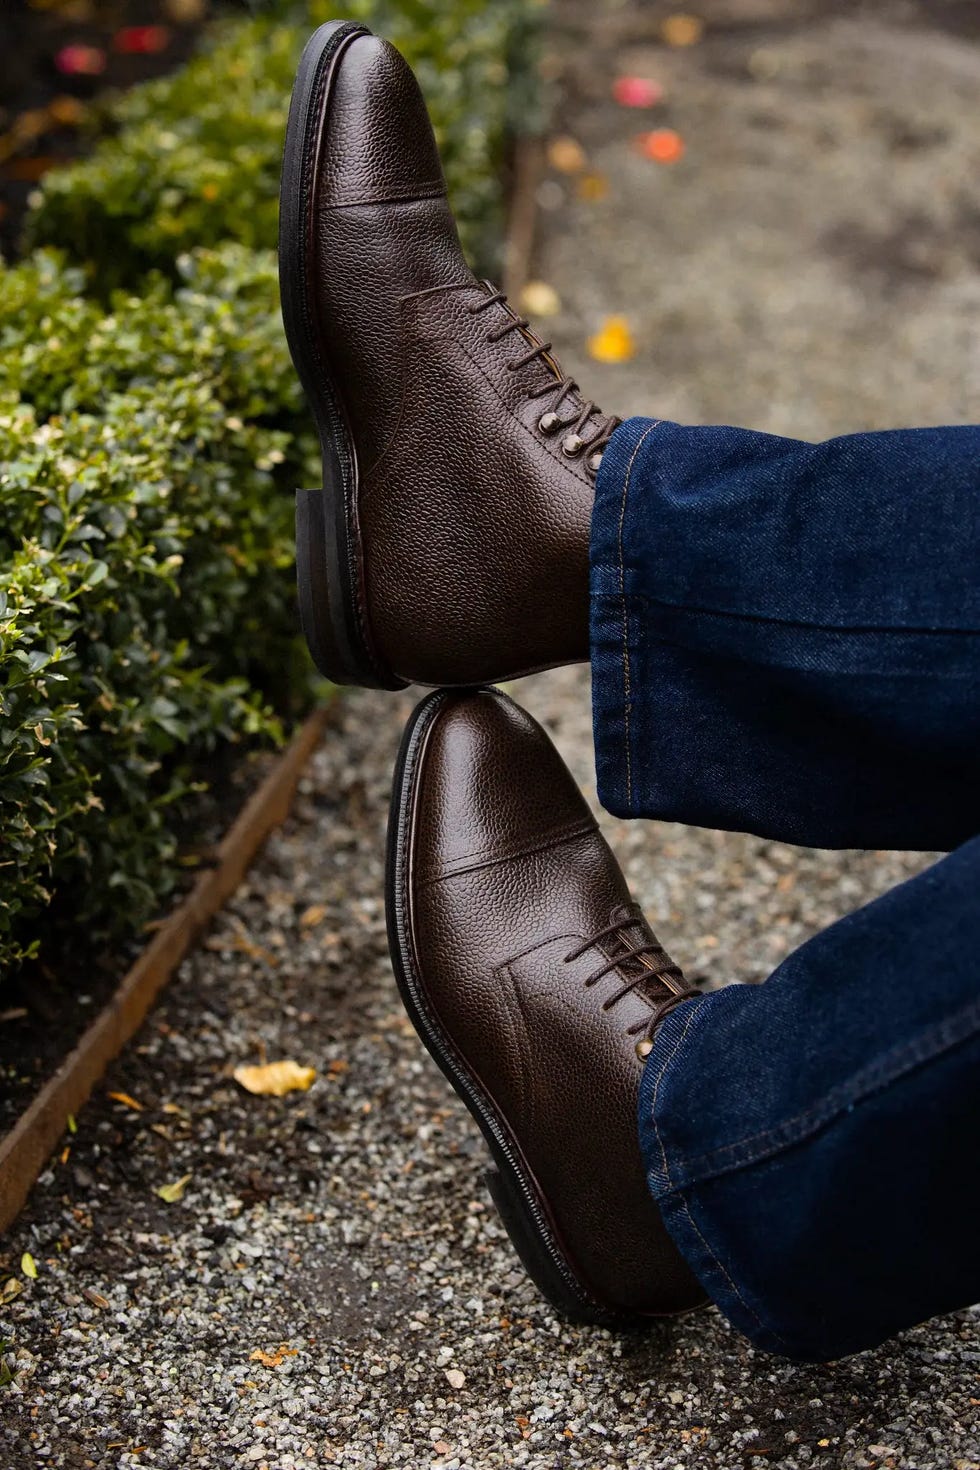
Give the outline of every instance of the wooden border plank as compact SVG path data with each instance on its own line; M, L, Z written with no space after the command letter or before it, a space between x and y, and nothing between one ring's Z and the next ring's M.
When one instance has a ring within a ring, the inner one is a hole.
M5 1231L18 1215L36 1181L65 1132L68 1117L79 1112L112 1061L139 1028L162 989L212 917L238 887L266 837L287 817L300 775L323 734L331 712L326 704L308 718L256 791L250 797L218 847L214 866L200 875L187 895L161 926L92 1024L0 1143L0 1232Z
M538 211L537 190L543 173L544 147L542 139L535 135L524 135L516 140L513 171L513 189L504 254L504 289L515 310L519 310L519 296L529 278L534 251Z

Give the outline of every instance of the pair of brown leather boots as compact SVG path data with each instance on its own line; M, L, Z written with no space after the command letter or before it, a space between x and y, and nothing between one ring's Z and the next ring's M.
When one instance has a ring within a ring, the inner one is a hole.
M293 360L316 418L323 451L323 487L299 493L296 521L299 592L304 631L319 668L335 682L396 689L414 681L444 687L424 700L408 724L394 779L386 895L392 958L401 993L420 1037L482 1128L495 1162L490 1189L525 1266L552 1304L573 1319L616 1323L687 1310L705 1297L663 1226L644 1177L635 1121L640 1077L661 1019L692 993L631 900L622 875L564 764L540 727L509 698L481 684L588 657L588 539L595 473L618 422L584 400L549 350L492 285L474 278L462 255L432 129L415 78L397 51L358 23L336 22L318 29L305 50L293 92L283 164L280 247L283 314Z

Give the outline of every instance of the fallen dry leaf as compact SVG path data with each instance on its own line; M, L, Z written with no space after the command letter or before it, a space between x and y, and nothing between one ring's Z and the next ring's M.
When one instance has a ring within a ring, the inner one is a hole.
M189 1173L172 1183L161 1186L156 1189L156 1194L167 1203L176 1203L182 1199L187 1186L193 1176Z
M137 1100L127 1093L119 1091L112 1091L107 1094L110 1099L117 1101L129 1108L136 1111L143 1111L143 1105Z
M557 292L548 282L533 280L526 283L520 295L520 307L534 317L547 317L556 315L561 310L561 301Z
M582 176L576 183L576 193L578 198L586 202L601 202L609 196L609 182L605 175L598 173L591 173Z
M305 929L313 927L321 923L328 913L328 907L323 904L314 904L305 909L299 919L300 927Z
M614 99L621 106L635 108L647 108L655 106L663 100L663 88L658 82L650 78L637 76L621 76L614 81L612 91Z
M287 1059L262 1065L241 1065L234 1070L233 1077L246 1091L258 1095L282 1096L292 1091L307 1091L317 1076L314 1068L302 1066L292 1060Z
M661 25L661 35L666 44L673 47L687 47L695 45L702 39L705 27L704 22L700 17L686 13L676 13L665 18Z
M236 923L235 933L209 936L204 942L204 948L215 952L236 951L241 952L253 959L259 960L273 967L278 966L279 960L269 950L257 944L248 934L240 923Z
M638 137L636 143L640 152L650 160L662 164L671 164L677 162L685 153L685 145L682 138L675 130L666 128L653 130Z
M206 0L165 0L164 9L171 19L179 23L186 24L196 22L202 19L206 13L207 7Z
M572 136L562 135L552 139L548 145L547 154L548 161L551 167L562 173L577 173L583 171L588 163L584 149Z
M83 1294L89 1302L101 1310L108 1310L110 1307L110 1303L104 1296L92 1289L88 1288L83 1288Z
M7 1305L18 1295L23 1292L24 1288L22 1283L15 1278L11 1277L6 1280L0 1288L0 1305Z
M255 1349L249 1356L249 1361L257 1361L267 1367L279 1367L286 1357L297 1356L298 1349L291 1349L282 1343L274 1353L268 1353L260 1349Z
M595 360L607 363L621 363L629 360L635 355L635 346L627 319L620 316L609 316L604 322L600 331L588 340L588 352Z
M53 98L48 107L48 113L52 121L61 127L78 127L85 119L89 110L80 100L70 95L63 95Z

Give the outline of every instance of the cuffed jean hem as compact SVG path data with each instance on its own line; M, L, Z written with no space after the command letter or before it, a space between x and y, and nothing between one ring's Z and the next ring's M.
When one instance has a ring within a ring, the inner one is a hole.
M592 524L591 603L591 653L593 677L593 712L598 794L602 805L615 816L628 818L643 814L636 808L633 775L637 759L632 719L635 692L631 650L637 631L627 589L625 531L632 479L638 455L654 428L648 421L633 418L619 427L605 451L598 476Z
M599 800L613 815L678 821L810 846L951 850L980 829L980 477L980 427L845 436L818 446L744 430L632 418L615 431L599 468L592 522L590 600L594 727Z

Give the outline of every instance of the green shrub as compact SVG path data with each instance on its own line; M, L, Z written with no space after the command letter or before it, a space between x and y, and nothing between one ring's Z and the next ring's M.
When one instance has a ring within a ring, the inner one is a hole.
M240 674L266 678L281 665L282 639L296 627L289 568L292 562L292 488L308 474L304 459L314 457L302 401L275 312L275 259L233 245L216 252L199 252L180 261L181 284L175 289L159 278L149 282L141 296L114 295L108 316L76 298L77 273L59 274L55 257L43 254L5 275L0 310L0 390L30 403L39 419L55 414L108 415L120 393L145 427L149 447L166 446L175 503L190 541L181 578L183 595L170 612L171 636L191 642L198 657ZM24 302L38 283L34 312ZM29 530L33 513L28 505L23 528Z
M296 621L292 595L291 499L277 479L283 471L294 484L313 443L302 434L302 405L270 307L275 280L273 258L231 246L184 261L180 288L156 280L141 298L116 296L109 317L77 298L78 275L47 254L0 275L0 585L7 589L0 613L0 823L4 880L0 889L0 971L31 950L36 917L52 886L72 894L72 921L93 926L99 938L132 930L173 882L177 810L213 749L247 735L277 736L280 727L268 704L285 711Z
M304 5L276 5L279 18L262 16L219 33L223 39L174 75L138 88L116 103L110 116L121 132L102 141L88 160L46 177L28 226L31 243L55 245L92 267L100 290L134 283L150 269L168 271L181 251L230 239L257 248L275 248L279 170L290 88L300 50L312 27L338 13L328 0L310 0ZM499 235L502 155L508 99L506 63L527 7L521 0L345 0L343 15L364 21L396 42L418 73L433 119L465 243L482 263L492 264L490 240Z

